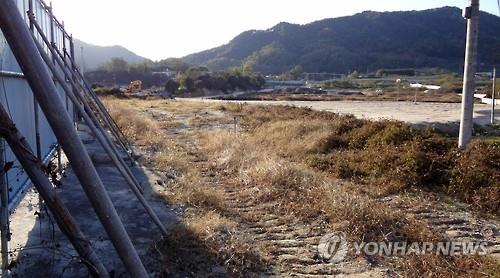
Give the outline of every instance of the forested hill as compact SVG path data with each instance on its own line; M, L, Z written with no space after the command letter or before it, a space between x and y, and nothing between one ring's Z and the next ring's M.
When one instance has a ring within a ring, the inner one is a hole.
M226 44L219 47L186 56L184 60L189 63L205 65L214 71L232 66L246 66L265 74L285 72L300 64L305 72L332 72L343 73L355 70L363 72L384 68L405 68L440 67L460 72L463 64L465 43L466 21L462 17L461 9L452 7L419 11L387 12L374 12L368 11L351 16L322 20L304 25L281 23L267 30L253 30L244 32ZM500 62L500 18L482 11L480 18L479 59L481 69Z
M81 61L82 55L81 50L82 46L84 51L83 53L85 62L85 70L94 70L103 65L109 62L114 58L120 58L124 60L129 63L137 63L142 62L146 60L146 58L139 56L131 51L121 46L98 46L86 43L77 39L75 41L75 49L76 51L75 56L77 64L81 65Z

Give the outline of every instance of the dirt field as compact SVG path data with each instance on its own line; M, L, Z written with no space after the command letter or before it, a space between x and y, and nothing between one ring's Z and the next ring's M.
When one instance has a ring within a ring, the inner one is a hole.
M359 92L342 92L334 94L294 93L281 92L265 93L263 94L241 93L237 95L216 97L217 99L228 100L248 100L271 101L387 101L428 102L451 103L461 103L461 96L455 93L449 92L416 93L410 90L405 90L398 93L393 91L380 94L363 94Z
M291 105L299 107L309 107L316 110L332 112L342 114L351 114L359 118L376 119L393 119L407 122L415 124L438 123L443 124L459 122L460 118L461 104L457 103L406 102L374 101L240 101L251 104L274 105ZM474 123L484 126L488 125L490 120L490 106L483 104L475 104ZM196 99L188 99L194 101L221 102L220 100ZM500 121L500 107L497 113Z
M289 121L274 127L283 132L250 133L238 115L251 115L253 110L245 111L238 105L230 105L214 102L163 100L110 100L107 104L118 123L143 154L143 164L156 169L163 178L156 181L163 189L156 193L167 201L181 221L168 227L172 235L156 245L155 250L160 268L155 270L168 277L205 276L218 277L291 277L420 277L424 276L445 277L473 276L480 272L486 275L498 273L498 268L490 269L482 258L407 257L386 259L376 256L358 256L349 254L346 260L335 264L325 262L318 254L318 243L323 236L337 229L349 230L352 238L368 236L376 240L384 240L392 234L415 239L480 240L486 241L494 257L499 255L498 219L476 214L471 206L450 198L418 191L379 195L365 190L365 186L333 177L327 173L315 170L285 154L286 147L281 150L255 140L281 140L282 134L289 131ZM361 115L370 108L365 104L351 103L316 104L315 109L355 109ZM392 104L402 115L405 109L394 103L370 103L381 115ZM431 105L438 115L446 115L454 106ZM298 142L287 142L294 148L307 148L301 138L296 137ZM300 127L298 132L318 136L322 135ZM295 105L310 106L310 103L286 103ZM315 124L320 126L325 120L316 120Z

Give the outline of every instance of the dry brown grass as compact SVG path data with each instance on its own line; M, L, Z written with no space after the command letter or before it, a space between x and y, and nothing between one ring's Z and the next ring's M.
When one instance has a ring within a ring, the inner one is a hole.
M255 201L277 203L277 209L284 213L293 215L308 223L320 218L328 223L332 229L347 231L352 240L379 241L401 240L411 242L433 241L440 240L426 225L390 208L363 192L374 191L379 193L396 192L422 186L448 186L451 178L462 178L461 187L468 187L464 166L452 172L449 163L454 163L457 152L449 140L430 132L419 132L399 122L373 122L327 113L289 107L257 107L238 104L230 104L212 108L241 117L244 132L239 134L223 131L200 134L201 151L217 162L213 167L225 174L243 188L253 188ZM182 144L176 145L144 126L155 129L155 124L149 124L149 119L136 121L128 119L121 123L133 123L129 133L154 148L157 154L154 160L159 169L174 168L180 177L166 197L170 202L189 206L196 210L192 213L188 213L187 222L177 228L176 232L164 242L161 250L186 259L187 265L200 264L203 254L194 257L186 252L200 249L213 253L233 275L241 275L245 272L264 268L267 263L262 251L253 248L250 240L237 228L235 223L225 216L229 214L219 191L204 185L202 179L189 163L194 157L194 152ZM456 258L427 255L404 258L392 265L409 277L416 277L415 273L438 277L477 276L484 272L495 273L499 266L485 258L460 257ZM479 153L490 152L485 160L466 153L459 158L466 162L484 161L474 166L477 171L491 166L487 161L497 159L497 150L479 146ZM495 180L472 189L466 194L481 196L480 191L500 186ZM183 113L188 109L193 113L200 113L203 109L199 107L182 109L175 103L174 107ZM357 184L335 180L331 177L347 178L363 183L361 189ZM498 198L494 197L487 202L498 203ZM175 233L183 233L188 236L180 238ZM153 102L140 107L159 105ZM199 120L193 120L190 125L196 126ZM197 267L196 274L204 275ZM153 138L142 138L142 133Z
M179 223L170 227L168 237L160 243L158 250L162 258L164 275L169 276L183 272L188 276L201 277L211 277L224 276L241 277L251 275L252 272L264 271L268 263L263 256L261 251L252 246L251 242L246 234L237 229L237 224L229 219L225 218L214 212L210 212L197 216L193 216L189 218L189 222ZM222 270L220 266L222 261Z
M278 208L287 214L293 214L307 221L320 217L351 235L355 239L384 240L383 235L392 234L402 234L405 240L413 237L404 231L406 223L403 216L396 212L391 211L380 203L366 196L356 193L352 184L333 180L320 172L314 170L301 163L294 163L280 157L280 149L274 151L275 145L260 145L260 134L256 133L257 138L251 135L237 135L227 132L218 132L206 136L204 143L206 147L206 151L216 156L218 167L236 176L241 187L256 187L254 198L259 202L278 202ZM255 146L261 146L258 150Z
M200 217L191 219L190 229L196 234L200 236L212 252L217 253L221 260L225 262L227 268L234 274L245 275L247 271L264 271L263 267L267 264L263 257L262 251L255 249L251 243L251 239L237 228L238 224L227 218L221 216L214 212L209 212Z
M472 278L477 277L498 277L500 270L500 264L496 261L487 257L461 256L456 257L448 256L441 256L433 254L428 254L424 256L411 256L407 257L402 261L400 266L402 271L406 277L414 278L427 277L468 277Z
M160 135L159 130L158 123L148 118L137 116L138 111L125 107L114 104L115 105L108 105L108 109L111 111L111 115L126 137L134 141L139 144L149 145L153 144L152 140Z
M452 180L448 189L451 194L459 196L466 201L476 206L485 210L496 211L498 212L499 208L500 188L499 184L500 178L500 144L488 144L480 141L476 141L469 146L466 151L460 154L455 169L452 173Z
M455 139L442 136L430 130L419 131L402 122L392 121L384 121L376 122L307 109L290 107L276 107L227 104L225 110L239 115L243 119L242 124L247 131L251 132L254 146L267 146L281 157L306 164L314 168L338 178L349 179L369 185L375 193L393 193L420 188L447 192L487 212L499 214L500 202L500 180L496 171L500 164L500 149L497 143L474 143L464 152L457 149Z
M158 122L158 124L160 128L165 130L178 129L183 127L185 125L180 121L172 119L169 119Z
M178 141L166 135L162 128L177 128L177 125L165 126L165 119L159 122L150 118L147 112L151 109L163 109L177 115L196 115L207 108L196 103L190 104L167 101L146 101L107 99L106 103L114 119L127 136L146 149L153 156L148 159L158 169L174 177L174 181L169 186L168 190L162 195L169 203L186 208L182 222L171 226L169 236L160 243L157 249L162 259L163 274L167 276L182 273L193 276L207 276L212 275L216 272L223 276L243 276L249 273L264 271L268 264L264 251L255 248L248 236L238 228L237 223L222 215L229 213L220 192L212 187L207 186L197 168L191 163L198 159L192 145L187 144L189 138L185 137ZM195 128L208 124L208 120L199 116L188 118L187 123L190 127ZM170 117L168 123L179 123L178 118Z
M254 197L258 203L278 202L277 208L286 214L292 214L308 222L318 218L324 219L335 229L347 232L353 240L378 241L436 242L443 239L433 233L425 223L412 219L374 199L360 192L369 191L381 192L376 188L383 188L382 193L400 192L415 186L447 184L452 175L464 177L460 172L449 169L449 163L458 151L450 140L428 131L422 133L400 122L372 122L288 107L256 107L237 105L229 105L221 110L230 111L244 117L244 122L247 132L243 134L235 134L227 131L210 133L203 138L204 150L214 156L220 169L234 176L243 188L256 187ZM486 258L462 257L455 258L428 254L424 256L408 256L394 266L410 278L420 275L438 277L473 277L487 272L491 274L498 270L498 265ZM488 169L497 169L490 161L497 161L497 150L489 148L490 154L485 156L485 150L474 152L483 158L461 158L467 161L484 161L473 164L477 171ZM331 175L335 177L354 178L371 187L366 189L359 188L354 184L332 180ZM498 182L486 176L488 183L480 183L479 188L498 187ZM483 197L488 195L471 188L468 194ZM488 204L499 202L498 197L490 197Z
M195 114L195 115L189 118L188 122L190 126L197 128L208 125L211 122L205 117L201 116L197 114Z
M218 167L229 172L230 176L234 175L242 189L252 187L256 203L263 203L270 202L277 203L276 208L287 215L294 215L306 222L312 222L316 219L323 219L330 225L331 229L340 230L348 233L351 240L368 242L375 241L437 242L440 238L429 229L425 223L409 218L400 212L393 210L384 204L358 192L353 184L333 180L320 172L315 171L300 163L294 163L284 159L274 152L274 145L267 145L255 150L254 145L259 142L253 134L241 135L225 132L218 132L205 136L204 143L207 151L216 157ZM421 274L425 276L440 277L474 276L479 274L483 271L488 271L497 266L487 259L466 257L455 258L430 255L406 257L393 266L408 277L416 277Z
M183 182L171 188L169 192L164 195L170 202L177 204L184 205L188 205L195 208L199 208L208 209L216 211L221 212L225 210L224 206L224 201L220 192L211 187L208 187L203 184L199 182L199 178L197 183L187 182L189 183Z

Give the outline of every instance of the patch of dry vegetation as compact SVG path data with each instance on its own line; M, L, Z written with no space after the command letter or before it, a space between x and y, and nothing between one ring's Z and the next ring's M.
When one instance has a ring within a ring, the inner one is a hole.
M493 143L487 143L480 141L476 141L471 144L466 151L459 154L455 165L455 169L452 173L448 190L451 194L459 196L467 202L473 204L478 207L487 209L498 212L500 208L499 200L500 196L500 145Z
M111 115L126 137L140 145L152 145L153 142L149 141L150 140L159 136L160 136L159 129L157 122L147 118L137 116L137 111L135 111L130 108L124 107L117 105L108 105L108 109L111 111Z
M394 210L373 197L422 187L446 191L486 211L498 212L500 195L498 174L494 173L500 162L498 145L477 142L464 152L457 150L451 140L430 131L420 132L398 121L375 122L300 108L283 107L250 106L239 104L227 104L213 108L238 116L243 132L218 131L200 134L201 151L216 162L212 167L243 190L252 190L255 203L275 203L280 212L297 217L306 223L321 219L332 229L346 231L352 240L375 241L397 241L417 242L442 240L423 223ZM231 215L219 191L213 188L204 186L202 178L189 164L201 152L188 149L185 144L176 144L150 129L158 128L148 120L118 119L133 114L129 111L113 115L124 129L128 128L131 137L155 149L154 161L160 169L173 168L179 178L165 197L171 202L192 207L186 214L188 220L178 227L173 227L172 237L163 242L161 250L170 256L184 258L181 262L170 262L166 258L166 265L176 264L195 269L194 273L203 275L200 265L206 266L205 252L214 253L229 273L237 276L264 269L267 263L263 252L252 247L251 240L237 227L237 223L225 216ZM454 257L427 255L403 257L389 263L408 277L434 276L439 277L475 276L498 273L498 264L484 257ZM197 118L188 120L192 126L200 126ZM340 181L333 178L349 179L356 182ZM193 250L205 250L193 254Z
M484 211L498 214L500 206L500 182L498 170L500 163L500 144L496 142L487 143L475 140L464 152L458 149L454 138L448 138L430 130L419 131L402 122L392 121L374 121L358 119L351 116L344 116L302 108L227 104L225 110L239 115L243 120L242 124L252 136L254 146L266 146L281 157L304 163L313 168L328 173L334 177L353 180L370 186L369 190L385 194L421 188L448 192L464 201L472 204Z
M235 177L243 188L254 187L256 202L277 202L280 210L287 214L293 214L308 222L318 218L324 219L334 229L347 232L353 240L378 241L436 242L444 239L437 236L423 223L393 210L370 196L399 192L423 187L444 190L486 211L497 212L500 200L498 173L500 159L498 145L475 142L464 152L456 150L454 141L428 130L421 132L403 123L393 121L375 122L299 108L282 107L249 106L238 104L228 104L219 110L229 111L242 117L246 132L238 135L225 131L208 134L204 139L205 150L216 158L218 168ZM433 276L440 277L473 276L498 273L498 263L486 258L437 256L429 254L424 256L408 256L393 265L410 277ZM331 177L353 180L357 183L332 181ZM475 196L471 200L466 196Z
M208 119L204 117L197 114L195 114L195 115L189 118L188 122L190 126L195 127L195 128L204 126L209 124L210 123Z
M151 119L147 114L148 109L162 108L166 110L198 115L202 110L207 108L194 103L190 105L173 102L106 99L106 104L112 116L127 137L133 139L136 145L146 148L152 156L148 159L158 169L169 174L173 181L163 195L168 202L186 208L183 214L183 221L169 227L170 235L158 244L157 249L163 264L163 272L166 276L181 272L191 276L200 276L219 275L242 276L248 273L264 271L267 264L264 253L253 246L248 236L242 231L238 229L235 222L223 215L228 213L221 192L212 187L206 186L198 170L191 163L198 159L193 145L186 144L188 138L183 141L173 140L160 129L165 128L165 123ZM189 126L199 127L209 122L199 116L195 116L187 119ZM171 122L178 123L176 117L171 117Z
M433 234L425 223L409 218L401 212L393 210L385 204L359 192L354 184L333 180L326 175L303 164L284 159L283 149L277 149L274 144L260 145L263 141L262 133L256 132L242 135L226 132L219 132L207 135L204 140L205 150L217 158L217 167L236 179L242 189L252 188L254 203L276 203L276 209L287 215L293 214L308 224L320 218L327 223L331 229L348 233L350 240L369 242L393 241L419 242L436 242L443 239ZM474 276L490 269L490 260L483 258L437 256L431 254L423 256L411 256L403 258L391 264L409 278L427 276L439 277ZM303 155L316 148L312 145L305 145ZM284 130L275 136L281 137L289 134ZM296 151L300 148L293 143L289 146ZM318 129L312 128L307 131L319 134ZM299 139L306 133L294 133ZM387 258L376 258L381 261Z
M237 229L237 224L215 212L209 212L199 215L193 215L188 221L174 225L169 228L169 236L160 243L158 250L162 257L165 275L169 276L176 272L178 274L180 270L184 272L189 276L200 277L240 277L249 275L253 272L259 272L264 271L267 264L260 253L252 246L251 241L246 235ZM223 268L219 267L222 262Z
M215 134L208 134L205 139L206 151L217 157L217 167L231 176L236 176L241 188L255 188L253 197L258 203L277 202L277 209L281 210L286 214L292 214L306 221L320 217L348 232L357 240L380 240L382 235L390 234L403 226L405 221L402 215L388 210L381 204L368 197L355 193L352 184L334 181L320 172L314 170L301 163L294 163L279 157L273 150L275 146L267 145L255 145L260 143L259 135L237 135L227 132L219 132Z

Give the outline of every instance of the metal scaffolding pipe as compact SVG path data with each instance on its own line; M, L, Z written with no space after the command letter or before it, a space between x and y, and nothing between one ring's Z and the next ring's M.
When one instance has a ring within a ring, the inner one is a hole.
M115 136L120 144L121 144L123 149L127 151L132 164L133 164L135 160L134 155L135 157L135 153L130 143L120 129L105 107L91 87L88 85L83 76L77 69L76 71L80 76L83 81L83 85L93 100L97 104L97 108L104 120L104 121L110 130Z
M30 21L33 26L38 30L42 39L45 43L52 55L55 59L55 63L59 65L59 66L67 76L72 74L68 69L69 65L65 61L61 59L61 55L49 42L46 36L42 32L41 28L38 24L34 19L35 18L30 17ZM77 87L79 87L85 92L85 88L74 80L70 80L73 88L73 92L67 92L67 96L72 93L78 97L79 102L83 103L86 108L91 108L86 99L85 96L81 95ZM118 158L120 164L121 163L128 174L141 193L144 193L139 183L126 164L121 157L117 154ZM33 38L38 49L46 63L50 68L50 63L48 59L44 56L45 52L43 48L33 34ZM108 141L114 153L119 154L115 147L109 138L107 133L103 132L105 139ZM93 113L89 111L89 115L95 123L96 126L100 126L99 122ZM94 102L90 101L98 111L98 107L96 107L100 101L98 100ZM129 157L132 162L134 160L127 151L126 147L123 145L125 151ZM63 87L65 82L59 81ZM119 137L116 141L120 142ZM58 75L55 72L54 75Z
M68 56L70 57L70 61L74 62L75 57L74 54L74 46L73 39L72 35L69 39L70 49L70 53ZM73 110L73 116L74 120L77 124L76 125L78 126L78 115L76 111L77 110ZM74 69L72 72L72 77L74 81L75 79ZM77 89L78 88L73 88L74 93L76 93ZM67 50L62 50L65 51Z
M88 85L83 78L77 67L74 66L72 61L72 65L68 65L64 60L64 64L66 68L74 68L73 72L77 73L84 84L77 83L80 88L84 91L88 92L92 104L97 113L101 118L104 123L116 139L121 148L126 152L128 156L132 163L134 162L134 152L126 138L118 127L115 121L111 117L102 103L98 98L93 91ZM57 49L53 50L59 54L60 58L62 53L59 53Z
M125 136L121 131L116 123L109 114L107 110L91 87L89 86L84 77L73 60L71 60L69 65L65 60L65 67L73 69L73 72L77 74L77 78L81 78L82 84L78 83L80 88L88 92L92 99L97 105L97 111L101 116L110 130L117 139L122 146L125 151L130 151L133 155L133 150L130 146L130 144ZM67 53L61 53L56 49L54 49L60 58ZM40 28L39 24L37 28ZM128 145L129 147L125 146Z
M67 67L75 69L74 71L82 81L84 85L79 84L81 88L85 91L87 91L94 101L98 106L98 110L106 123L108 127L113 134L117 139L120 144L125 151L130 151L132 156L129 156L133 161L134 151L127 139L111 116L109 114L107 110L100 100L97 95L89 85L86 81L83 75L78 68L72 59L71 65L66 65ZM60 52L58 56L61 56ZM57 48L55 51L57 52Z
M35 97L33 99L34 110L34 114L35 134L36 150L36 154L39 159L42 159L41 150L41 142L39 118L39 106L37 101ZM33 0L29 0L29 2L28 7L29 5L28 15L34 15L33 6ZM30 31L34 33L34 27L31 23L30 26Z
M138 182L133 175L130 170L121 159L116 149L104 130L98 128L98 121L92 113L92 111L86 111L87 103L84 97L79 94L75 96L67 84L63 82L65 80L50 62L50 59L47 54L43 52L41 45L35 41L36 46L40 52L42 58L45 62L49 62L47 65L57 81L61 84L66 93L74 104L83 118L106 152L110 157L119 171L126 180L129 186L153 221L158 227L164 236L168 235L166 230L161 221L153 210L149 205L140 190ZM60 61L56 60L61 67ZM81 104L78 100L82 101Z
M109 114L107 110L102 103L96 94L88 84L85 79L83 75L75 65L72 60L73 65L72 66L80 79L82 80L83 84L79 84L83 90L88 92L92 99L98 106L97 110L100 114L109 129L113 134L122 148L126 151L133 164L134 158L134 151L127 139L111 116Z
M99 131L96 127L100 125L95 115L90 110L88 115L83 111L79 111L83 117L88 116L90 117L89 121L86 120L87 124L92 128L102 146L104 147L106 152L109 154L116 166L120 171L128 181L131 180L131 186L137 187L141 194L143 191L135 177L118 153L114 145L108 135L104 130L99 130L102 132L103 138L98 136ZM75 82L71 80L69 81L72 85L75 91L70 91L64 79L60 76L58 71L51 65L50 60L43 48L33 34L33 37L35 44L44 60L56 79L61 85L66 92L68 96L72 97L72 101L78 108L80 103L87 109L91 108L84 95L81 95ZM56 50L49 44L47 39L44 34L40 34L41 38L43 39L56 62L66 75L70 74L65 66L66 64L60 58L56 56ZM36 22L33 22L34 26L40 31L39 26ZM120 168L120 163L123 167L123 169ZM93 122L95 126L91 126ZM123 174L124 170L127 174ZM105 145L108 144L109 148Z
M42 160L41 142L39 112L39 107L38 102L34 96L33 98L34 121L35 137L36 154L38 159ZM29 5L28 3L29 8L28 12L28 16L34 16L33 1L34 0L29 0ZM39 202L38 206L40 211L42 211L43 207L43 199L39 193ZM31 23L29 26L30 28L30 32L34 33L34 27ZM58 145L58 157L60 157L60 148Z
M26 76L29 84L56 137L61 144L87 196L116 249L131 277L147 277L147 273L136 251L133 246L101 180L70 119L59 97L54 97L57 90L43 61L40 57L37 48L30 32L15 3L11 0L0 0L0 27L19 65Z
M24 74L15 72L7 71L2 71L4 70L0 71L0 77L15 78L21 79L25 79L25 78Z
M0 137L0 199L1 203L0 212L0 225L1 247L1 254L2 262L1 266L2 270L2 277L7 277L8 275L9 256L8 255L8 243L10 239L9 222L8 192L8 186L6 182L6 176L4 170L4 166L5 162L4 159L5 151L4 144L4 140Z
M55 36L54 19L52 3L50 1L49 6L47 11L50 19L50 44L51 46L55 46ZM57 149L57 167L59 175L62 176L62 153L61 146L58 142ZM66 104L65 102L66 110L68 110L68 102L66 97ZM52 59L52 63L56 64L55 63L55 58L53 55ZM34 14L29 14L30 18L34 17ZM30 20L30 27L32 30L32 25Z
M39 193L44 199L45 203L52 213L61 231L65 234L89 269L89 273L94 277L108 277L108 272L93 250L89 241L83 234L76 222L46 176L45 177L41 160L34 156L31 148L24 137L19 132L2 105L0 105L0 136L4 138L8 143L11 149L23 167ZM4 200L2 197L2 210L4 205ZM2 233L4 231L2 226Z

